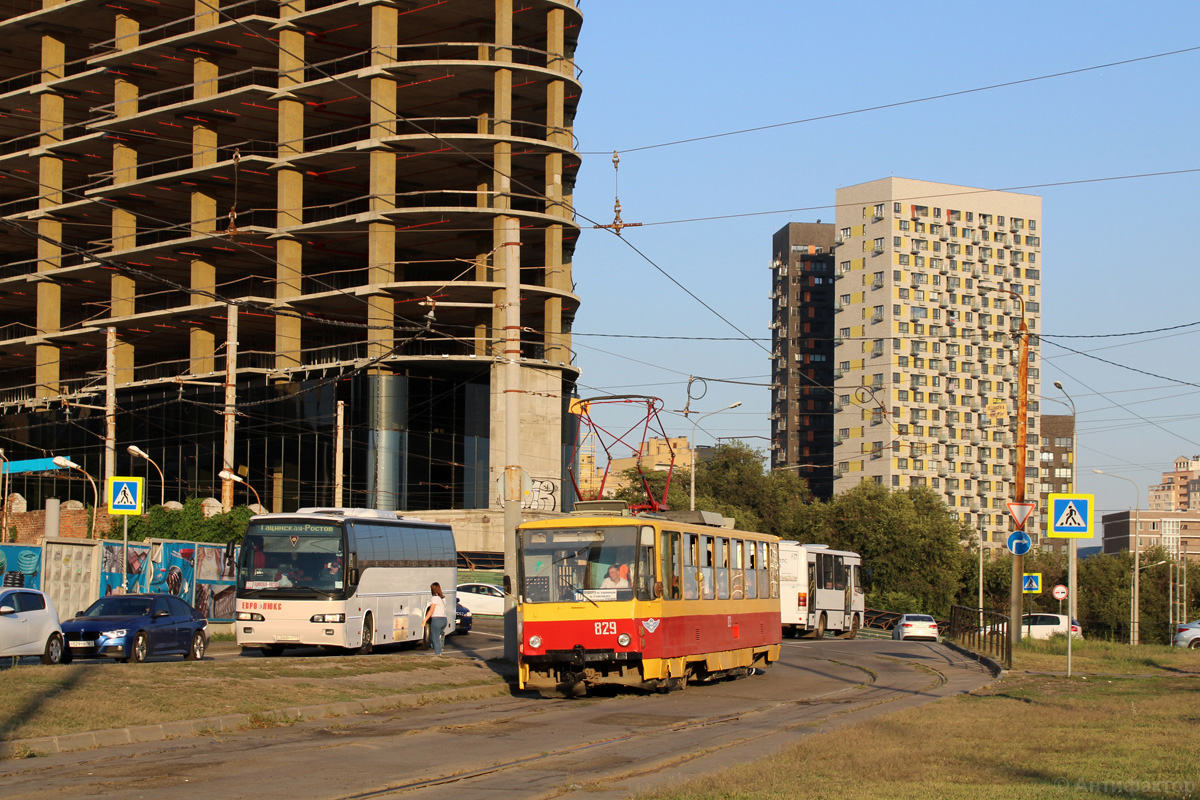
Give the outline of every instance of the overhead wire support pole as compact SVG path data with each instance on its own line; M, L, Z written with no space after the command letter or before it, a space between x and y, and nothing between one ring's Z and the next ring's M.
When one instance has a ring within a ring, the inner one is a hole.
M515 663L518 657L519 632L514 596L518 590L516 586L518 575L516 530L521 521L522 483L520 461L521 369L520 282L520 234L518 220L511 216L504 216L501 227L503 242L498 252L502 256L504 264L505 292L504 316L505 332L503 371L505 399L504 543L505 607L504 620L504 657Z
M116 369L115 358L117 342L116 331L114 327L108 326L106 330L105 405L105 455L103 468L104 485L109 486L115 473L116 402Z
M236 397L237 346L238 326L238 308L233 305L227 305L227 329L224 398L224 408L222 472L228 472L232 474L234 469ZM227 513L233 509L233 481L227 478L222 478L221 496L222 510Z

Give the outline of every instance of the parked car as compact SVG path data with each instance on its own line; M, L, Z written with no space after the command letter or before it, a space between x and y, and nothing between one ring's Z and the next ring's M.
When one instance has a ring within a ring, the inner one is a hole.
M182 655L188 660L202 660L208 641L207 620L178 597L168 594L109 595L100 599L61 626L70 652L75 657L111 657L123 662L131 660L141 662L151 656Z
M457 586L457 599L474 614L502 616L504 612L504 593L500 588L491 584L481 583L464 583Z
M938 625L932 616L923 614L903 614L892 627L892 639L896 640L917 639L927 639L937 642L939 637Z
M1039 613L1023 615L1021 619L1021 636L1033 639L1048 639L1055 635L1068 635L1068 615ZM1071 620L1069 630L1072 638L1079 639L1083 638L1080 627L1077 620Z
M456 602L456 606L455 627L453 633L461 635L465 635L469 633L473 624L473 615L471 611L460 602Z
M1200 649L1200 620L1189 623L1181 623L1177 625L1175 634L1173 638L1173 644L1178 647L1183 647L1193 649Z
M65 644L57 613L50 598L42 592L32 589L14 588L0 591L0 657L40 656L43 664L56 664L69 662L70 656Z

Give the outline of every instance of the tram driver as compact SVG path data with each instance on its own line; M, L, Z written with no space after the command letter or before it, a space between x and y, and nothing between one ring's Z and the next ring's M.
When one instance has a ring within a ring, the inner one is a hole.
M627 577L628 571L627 565L613 565L608 568L607 577L602 581L599 588L604 589L630 589L631 585Z

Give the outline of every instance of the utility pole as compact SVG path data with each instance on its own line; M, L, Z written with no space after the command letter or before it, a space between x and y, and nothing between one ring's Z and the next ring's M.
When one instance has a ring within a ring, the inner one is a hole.
M505 401L505 453L506 463L504 478L504 573L508 585L506 589L504 622L505 642L505 658L516 662L518 655L519 634L514 597L518 589L515 585L518 573L516 529L521 520L520 417L521 410L520 275L520 246L518 220L507 215L502 222L503 241L498 252L504 260L505 292L505 337L503 366Z
M234 472L234 427L235 423L238 313L236 306L229 304L227 308L227 335L225 369L223 461L222 471ZM222 478L222 510L227 513L233 508L233 480Z
M342 507L343 500L344 436L344 401L339 400L336 404L335 433L334 476L334 492L333 505L338 508Z
M1025 318L1023 297L1014 292L1007 292L1018 300L1021 317L1018 330L1019 348L1016 453L1014 499L1016 503L1025 503L1025 496L1028 395L1028 330ZM1010 652L1014 654L1020 637L1021 602L1023 598L1023 555L1014 555L1010 599L1010 613L1009 638Z

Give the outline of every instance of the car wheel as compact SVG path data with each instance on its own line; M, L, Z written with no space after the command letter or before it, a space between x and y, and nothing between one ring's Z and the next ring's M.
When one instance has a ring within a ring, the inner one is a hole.
M198 661L203 659L205 651L206 645L204 636L202 632L197 631L194 635L192 640L191 647L185 655L185 660Z
M282 655L284 648L282 645L267 645L259 648L263 656L268 657L278 657Z
M50 665L64 663L66 660L66 649L61 635L57 632L51 634L46 643L44 652L41 657L41 663Z
M1188 646L1190 650L1191 649L1200 649L1200 637L1192 639Z
M132 660L136 663L144 662L148 656L149 645L148 640L148 635L144 632L139 632L136 636L132 646L131 655Z
M373 637L374 633L372 617L368 614L364 619L361 645L357 652L361 655L370 655L373 649Z

